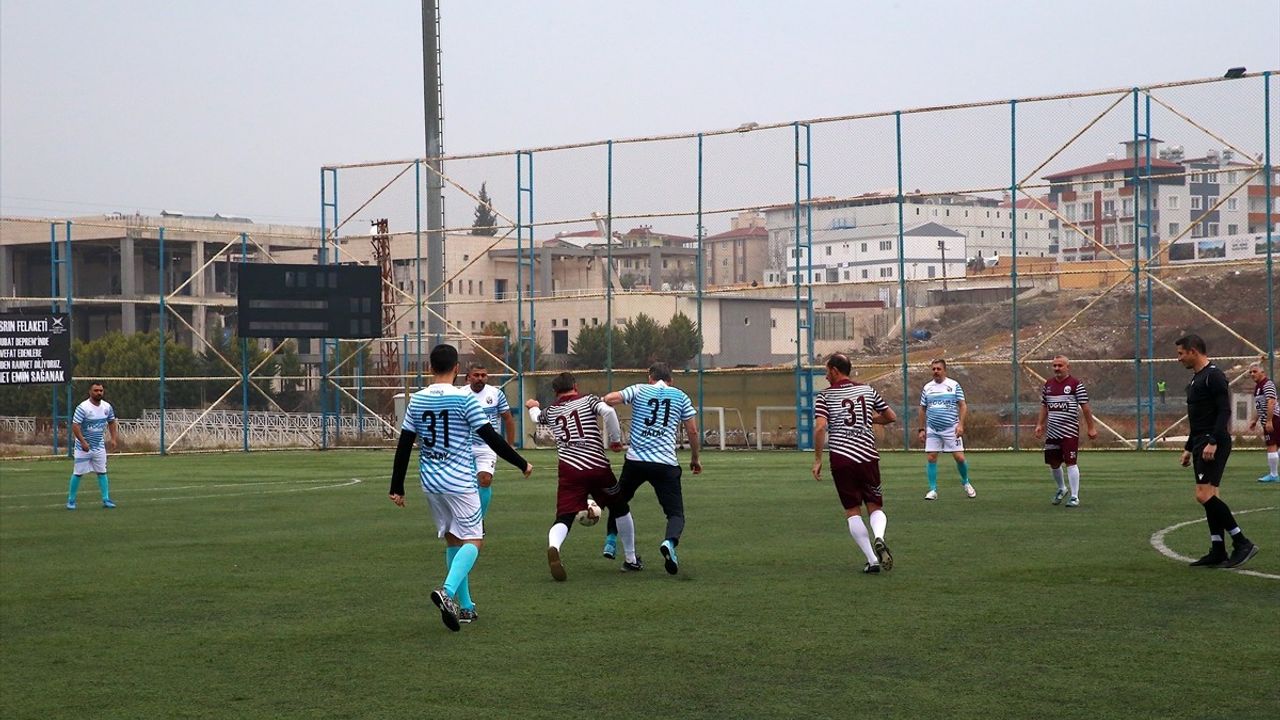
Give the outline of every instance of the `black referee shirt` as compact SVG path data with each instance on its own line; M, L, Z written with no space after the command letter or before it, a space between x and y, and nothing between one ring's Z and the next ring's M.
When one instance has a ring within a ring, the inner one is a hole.
M1215 364L1210 363L1194 374L1186 389L1190 433L1184 449L1189 450L1211 442L1218 445L1230 444L1229 424L1231 413L1230 391L1227 377Z

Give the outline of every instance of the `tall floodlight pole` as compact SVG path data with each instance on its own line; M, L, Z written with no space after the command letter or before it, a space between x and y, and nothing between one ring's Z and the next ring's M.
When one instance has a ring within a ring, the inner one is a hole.
M439 17L437 0L423 0L422 5L424 87L427 169L427 233L428 332L437 337L445 332L442 282L444 278L444 233L441 165L442 145L442 128L439 55Z

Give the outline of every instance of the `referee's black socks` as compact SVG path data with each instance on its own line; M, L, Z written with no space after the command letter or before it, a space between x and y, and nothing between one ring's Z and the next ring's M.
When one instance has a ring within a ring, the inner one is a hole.
M1212 533L1215 529L1220 533L1231 534L1233 545L1240 546L1249 544L1248 540L1237 524L1227 504L1217 496L1212 496L1204 505Z

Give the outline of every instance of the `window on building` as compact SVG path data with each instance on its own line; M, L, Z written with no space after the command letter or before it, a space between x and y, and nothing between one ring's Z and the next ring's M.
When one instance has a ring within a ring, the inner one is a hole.
M1230 211L1238 210L1238 198L1231 197L1226 200L1226 209Z
M882 267L879 272L879 276L883 278L888 278L893 276L893 267Z
M930 264L927 269L927 278L934 278L936 275L936 268Z
M1203 223L1198 223L1191 226L1191 238L1198 238L1203 236Z
M1238 224L1227 224L1227 235L1234 235L1238 234Z
M1226 184L1233 186L1237 184L1237 173L1234 171L1228 171L1225 175L1225 180Z
M1127 217L1132 217L1134 210L1134 201L1130 198L1122 200L1122 216Z
M861 272L861 278L864 279L868 279L869 277L869 270L867 269L862 269Z
M1105 200L1103 203L1103 213L1104 217L1112 217L1116 215L1115 200Z
M1202 210L1202 203L1203 197L1196 195L1191 196L1190 205L1191 210Z
M1180 208L1179 196L1174 195L1170 195L1167 200L1167 209L1175 210Z
M864 242L862 243L861 244L861 252L866 253L868 250L868 244Z
M586 325L586 318L584 317L585 318L580 318L580 327L585 327Z
M1134 241L1134 228L1130 224L1123 227L1122 236L1125 244L1132 244Z
M593 317L591 322L592 326L597 326L599 325L599 321L598 317Z
M1109 172L1104 174L1104 188L1109 189L1114 188L1114 173Z
M1210 222L1207 226L1207 236L1214 237L1218 235L1219 227L1219 223L1215 222Z
M1094 204L1090 201L1081 202L1081 220L1089 220L1094 218Z
M453 287L453 282L451 279L448 283L447 291L450 295L454 292Z
M468 280L468 294L474 294L474 281L472 280Z
M1209 196L1206 201L1206 208L1212 208L1218 204L1219 200L1219 196Z
M1106 227L1105 226L1103 234L1104 243L1108 245L1115 245L1117 237L1116 226L1110 225Z
M829 256L832 255L832 247L831 245L827 245L825 249L825 255Z
M882 251L888 251L893 249L893 240L886 240L879 243L879 249Z
M845 270L843 274L843 279L847 281L851 279L851 274L849 270Z
M1204 175L1200 172L1197 171L1190 174L1190 183L1202 183L1204 180Z

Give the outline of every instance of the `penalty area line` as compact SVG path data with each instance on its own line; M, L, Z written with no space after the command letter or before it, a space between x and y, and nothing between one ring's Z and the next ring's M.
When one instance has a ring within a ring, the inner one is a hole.
M218 493L201 495L190 495L129 499L128 504L183 501L198 499L216 499L233 497L256 496L275 494L309 492L317 490L342 488L362 484L362 480L357 477L349 480L307 487L264 490L249 492ZM30 505L3 507L0 511L58 508L62 508L62 504L56 505Z
M1188 563L1193 562L1195 558L1182 555L1171 549L1165 542L1165 538L1169 533L1184 527L1204 522L1203 517L1192 520L1178 523L1159 530L1150 536L1150 543L1157 552L1173 560ZM1229 569L1230 572L1234 572L1239 574L1276 580L1280 580L1280 575L1243 569ZM1245 510L1235 511L1233 515L1241 515L1251 513L1276 510L1275 506L1265 507Z

